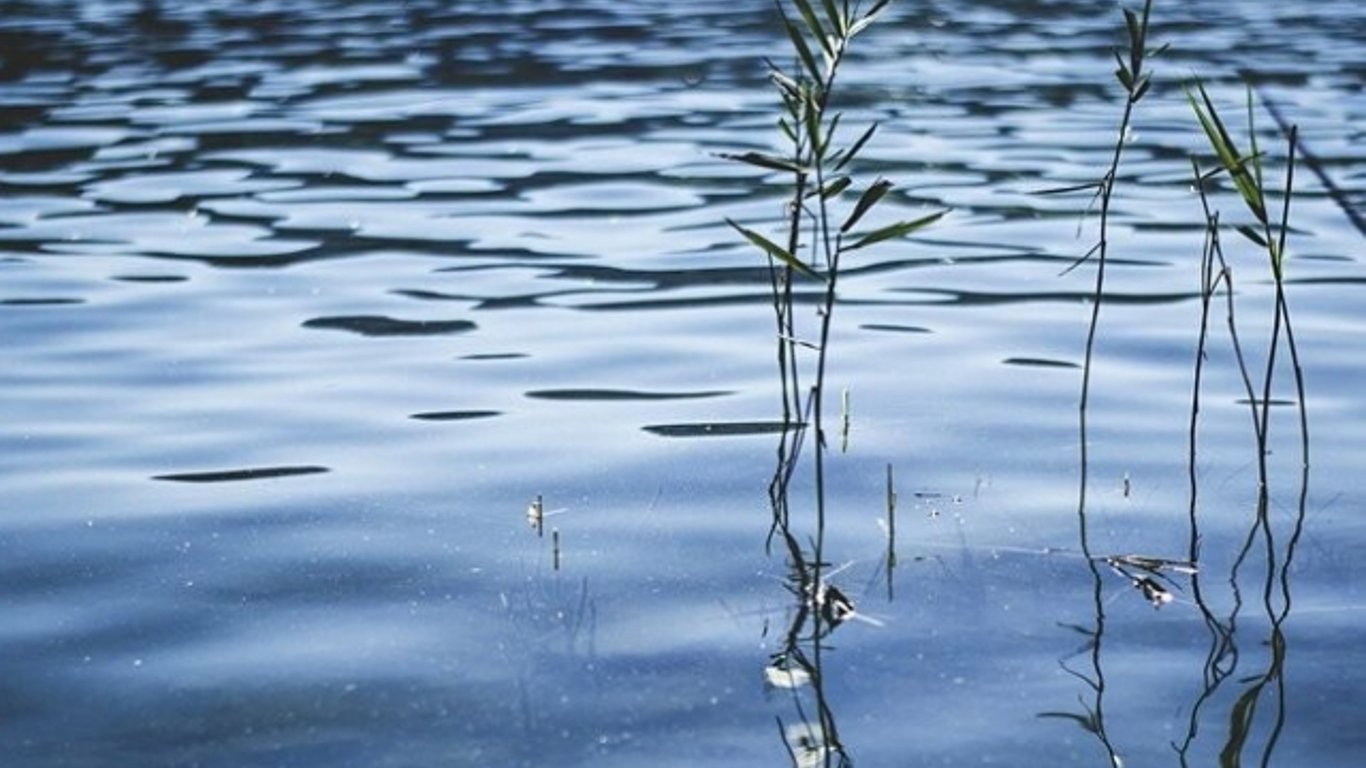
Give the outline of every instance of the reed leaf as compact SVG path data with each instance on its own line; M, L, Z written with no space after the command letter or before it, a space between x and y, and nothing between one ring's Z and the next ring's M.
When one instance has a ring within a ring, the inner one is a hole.
M840 176L826 183L821 189L813 191L810 195L814 195L818 194L823 199L828 200L837 196L850 186L852 182L852 178L848 176Z
M810 171L807 167L797 162L776 156L753 151L740 154L731 154L721 153L721 157L727 159L770 170L791 172L804 174Z
M837 34L842 37L847 37L848 25L847 19L838 9L834 0L822 0L823 5L827 18Z
M1048 188L1034 192L1034 194L1047 196L1048 195L1054 195L1069 194L1075 192L1089 190L1093 191L1098 189L1103 186L1098 182L1088 182L1080 184L1058 187Z
M834 51L826 32L820 22L808 0L793 0L793 1L811 33L816 39L827 57L833 57Z
M819 280L823 279L817 272L802 262L786 249L755 231L745 227L728 218L726 222L744 237L771 257L780 261L794 270L806 276Z
M871 24L875 19L889 4L891 0L878 0L862 17L849 26L847 37L851 38L858 34Z
M854 159L873 135L878 127L878 123L873 123L855 142L850 148L837 154L837 160L833 166L833 170L838 171Z
M918 219L900 222L874 231L865 235L853 244L843 250L850 251L855 250L888 240L906 236L925 227L943 217L949 211L941 211Z
M803 34L790 19L779 4L779 10L783 24L789 36L791 42L802 64L811 80L818 82L821 78L821 70Z
M1254 243L1264 248L1268 247L1268 242L1256 229L1249 225L1238 225L1235 230Z
M847 233L870 210L880 201L893 186L892 182L880 178L861 195L852 212L840 228L840 234Z
M1266 224L1267 218L1262 191L1256 179L1246 166L1249 159L1241 156L1203 85L1196 83L1201 98L1198 102L1193 94L1187 89L1187 96L1208 139L1220 163L1231 178L1237 190L1259 223Z

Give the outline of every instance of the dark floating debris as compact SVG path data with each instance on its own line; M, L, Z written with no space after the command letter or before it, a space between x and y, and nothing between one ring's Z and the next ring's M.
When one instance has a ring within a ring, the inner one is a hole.
M1082 366L1074 362L1044 358L1020 357L1010 357L1001 362L1006 365L1046 368L1073 369L1078 369Z
M467 332L475 329L477 324L466 320L426 321L412 321L374 315L358 315L356 316L337 316L316 318L305 321L302 327L311 328L344 330L372 337L413 336L441 335Z
M455 421L470 420L494 417L502 415L502 411L490 410L459 410L455 411L442 411L418 413L410 415L411 419L427 421Z
M565 401L651 401L708 398L724 396L733 392L725 390L720 390L689 392L658 392L611 389L550 389L529 391L525 393L529 398Z
M153 476L153 480L192 483L234 482L324 473L331 471L325 467L309 465L284 466L249 468L230 470L166 474Z
M763 435L780 433L785 430L802 428L800 424L785 424L784 422L755 421L751 422L719 422L648 425L641 429L654 434L667 437L718 437Z

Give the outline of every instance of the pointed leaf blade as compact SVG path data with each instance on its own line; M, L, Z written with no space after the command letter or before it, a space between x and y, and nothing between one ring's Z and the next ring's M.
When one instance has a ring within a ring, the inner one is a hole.
M863 193L849 216L840 228L840 234L847 233L875 205L880 201L893 186L892 182L880 178Z
M933 223L948 213L947 209L918 219L900 222L874 231L866 235L844 250L857 250L887 240L904 237Z
M744 237L771 257L775 258L796 271L817 280L822 279L820 275L798 259L790 252L754 230L742 226L727 217L726 222Z

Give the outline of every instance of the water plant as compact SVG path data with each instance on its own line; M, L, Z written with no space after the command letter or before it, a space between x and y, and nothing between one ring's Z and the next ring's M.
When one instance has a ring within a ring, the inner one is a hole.
M776 350L782 396L784 435L779 454L784 457L770 494L775 501L775 533L790 529L785 493L801 453L798 447L787 451L787 439L799 441L808 429L814 432L813 464L815 511L814 550L811 557L801 557L801 545L793 538L788 543L793 560L813 562L820 569L825 515L825 387L830 337L843 258L872 245L909 235L942 217L944 210L862 231L859 226L895 186L880 176L853 198L844 194L856 188L852 164L878 128L873 122L849 144L840 145L842 114L830 107L836 81L853 39L876 19L891 0L878 0L865 8L858 2L823 0L818 8L807 0L792 0L796 18L780 3L777 11L797 61L790 69L770 64L770 79L779 93L783 112L776 125L787 146L781 155L753 151L726 156L736 161L789 175L790 185L782 234L775 238L731 219L726 221L746 240L759 248L768 260L777 342ZM814 326L797 317L796 283L807 279L818 288ZM804 366L801 355L806 351L814 354ZM819 582L819 573L809 575L811 582ZM801 384L809 376L812 383L805 389Z
M1096 242L1063 273L1094 259L1095 277L1085 344L1078 409L1079 481L1077 514L1079 545L1088 569L1094 613L1093 627L1073 627L1087 638L1082 651L1090 668L1080 672L1063 662L1063 668L1084 683L1091 692L1090 701L1080 700L1084 714L1066 715L1096 737L1113 767L1123 763L1106 729L1104 709L1106 686L1101 660L1106 624L1102 563L1127 580L1157 607L1169 601L1170 594L1150 573L1136 575L1113 560L1093 555L1088 519L1087 494L1089 475L1088 417L1096 343L1105 293L1110 244L1110 217L1122 159L1132 133L1136 107L1149 92L1153 77L1146 64L1167 47L1149 48L1149 36L1152 0L1146 0L1140 12L1122 8L1128 47L1126 51L1113 51L1117 66L1114 73L1123 90L1124 98L1107 169L1096 182L1044 190L1041 194L1064 194L1089 191L1100 209Z
M782 539L790 571L789 586L799 605L781 660L783 670L798 662L815 692L821 748L819 764L847 761L824 700L820 669L821 639L852 611L852 604L827 580L825 547L826 505L826 467L825 394L830 342L843 260L857 251L912 234L944 216L944 210L867 229L864 222L895 187L892 181L879 177L864 186L855 181L855 162L878 128L874 122L846 143L841 113L831 105L836 83L854 38L870 26L888 6L891 0L877 0L869 4L847 0L794 0L776 5L780 24L790 44L794 61L790 67L770 63L769 76L783 107L776 125L785 146L780 153L752 151L727 155L732 160L787 176L788 200L778 236L769 236L753 224L726 220L737 233L760 250L768 261L783 423L776 468L769 490L773 519L769 540ZM799 531L792 523L789 492L808 433L813 434L811 452L814 516L809 530ZM815 286L815 318L798 318L798 281ZM847 439L847 396L841 435Z

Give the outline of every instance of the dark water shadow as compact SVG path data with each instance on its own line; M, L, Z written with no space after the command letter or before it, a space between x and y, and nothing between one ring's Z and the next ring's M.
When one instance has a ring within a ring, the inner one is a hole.
M154 480L190 483L213 483L257 480L316 474L329 472L330 468L314 465L297 465L247 468L230 470L165 474L153 476Z
M689 392L667 392L614 389L601 389L585 388L583 389L550 389L529 391L524 394L530 398L559 401L659 401L714 398L734 394L729 390L716 390Z
M306 328L343 330L371 337L418 336L446 335L472 331L477 327L475 323L465 320L455 320L437 321L432 320L410 321L375 315L358 315L356 316L337 316L316 318L305 321L302 325Z
M439 411L415 413L410 415L410 419L425 421L463 421L490 418L502 415L502 411L492 410L454 410L452 411Z
M792 427L781 422L763 421L749 421L745 422L710 422L647 425L641 428L645 431L664 437L692 438L701 437L728 437L766 435L782 433Z

